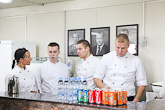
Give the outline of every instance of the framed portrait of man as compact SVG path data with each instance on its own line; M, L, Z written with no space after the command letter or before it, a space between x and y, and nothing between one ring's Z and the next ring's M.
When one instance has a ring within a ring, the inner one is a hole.
M95 56L102 56L107 53L110 52L110 27L100 27L98 28L91 28L90 31L90 37L91 49L91 53Z
M129 25L124 25L116 26L116 37L117 35L123 33L121 34L126 34L128 36L130 45L129 44L128 52L134 55L138 55L138 24L133 24Z
M77 51L77 47L76 49L77 44L77 40L78 41L82 39L85 39L85 29L74 29L72 30L68 30L68 56L78 56Z

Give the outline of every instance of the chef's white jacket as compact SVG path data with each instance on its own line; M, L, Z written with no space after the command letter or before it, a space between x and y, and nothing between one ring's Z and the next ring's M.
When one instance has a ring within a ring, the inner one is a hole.
M109 86L113 88L113 89L117 88L121 88L127 91L127 96L135 96L135 89L134 82L136 81L137 86L145 86L147 85L147 81L145 72L142 64L140 59L133 55L131 55L128 51L125 56L121 57L119 57L116 53L116 51L112 52L111 52L105 55L104 55L98 68L96 68L96 73L94 77L94 78L98 78L102 80L103 80L103 82L104 86L108 87Z
M57 94L57 88L59 77L62 77L63 79L64 80L67 76L67 78L69 77L69 73L67 65L59 61L57 63L53 63L49 60L43 63L39 66L38 71L36 77L36 84L37 90L38 90L42 93L46 93Z
M6 77L6 92L8 88L8 79L14 76L17 77L18 77L19 81L18 88L19 88L19 92L27 92L36 91L35 82L35 75L29 70L25 68L25 71L24 68L20 68L19 66L15 65L15 66L12 70Z
M91 88L95 88L96 86L94 83L93 78L95 71L95 70L97 66L98 64L99 66L100 59L99 59L95 57L91 54L86 60L82 59L81 58L81 62L80 60L76 65L75 69L76 75L77 77L81 77L81 80L83 80L83 78L87 78L88 87Z

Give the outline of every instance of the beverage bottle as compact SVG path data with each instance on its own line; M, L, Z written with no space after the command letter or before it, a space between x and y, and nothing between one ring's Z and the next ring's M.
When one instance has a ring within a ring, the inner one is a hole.
M78 90L76 86L77 85L74 77L73 76L72 85L72 89L73 93L72 91L72 96L73 100L72 98L73 102L77 102L77 90Z
M78 82L77 80L78 86L77 97L77 101L80 102L84 101L83 100L83 89L82 85L81 78L78 78Z
M63 100L63 81L61 77L60 77L58 82L58 86L57 95L59 100Z
M68 98L69 102L73 101L73 78L70 78L69 84L68 87Z
M83 98L82 99L84 100L82 101L87 103L88 102L89 92L87 81L87 78L83 78L82 87L83 85Z
M65 78L64 85L64 100L67 101L68 101L68 97L69 99L68 95L68 91L69 83L68 78Z
M83 78L83 80L82 85L83 89L88 89L87 78Z

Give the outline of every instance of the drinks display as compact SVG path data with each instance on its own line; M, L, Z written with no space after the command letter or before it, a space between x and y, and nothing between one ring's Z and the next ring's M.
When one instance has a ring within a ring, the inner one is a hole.
M107 90L106 88L98 89L100 88L93 89L95 88L88 88L87 78L83 78L82 82L81 79L82 78L76 78L76 81L74 77L72 77L69 82L68 78L65 78L64 82L61 77L60 79L59 77L58 86L58 92L57 90L58 99L61 100L72 102L85 103L89 103L100 104L114 106L120 105L118 106L122 107L127 104L127 91L123 90L120 88L118 88L114 90Z

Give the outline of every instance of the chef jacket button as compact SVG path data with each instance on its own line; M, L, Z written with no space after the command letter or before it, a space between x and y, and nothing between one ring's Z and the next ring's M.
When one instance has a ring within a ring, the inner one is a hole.
M28 70L28 72L29 72L29 71Z
M89 63L88 61L87 63Z
M122 84L121 84L122 86L124 85Z
M116 66L116 65L115 64L115 66Z
M21 74L21 71L20 72Z
M85 68L85 70L86 70L86 69Z
M114 75L115 77L115 74Z
M127 66L124 67L127 68Z
M128 58L127 56L126 58Z
M125 78L125 76L122 77Z
M24 80L25 80L25 79L24 78Z
M114 84L114 83L113 82L113 84Z
M80 70L79 68L78 70Z

